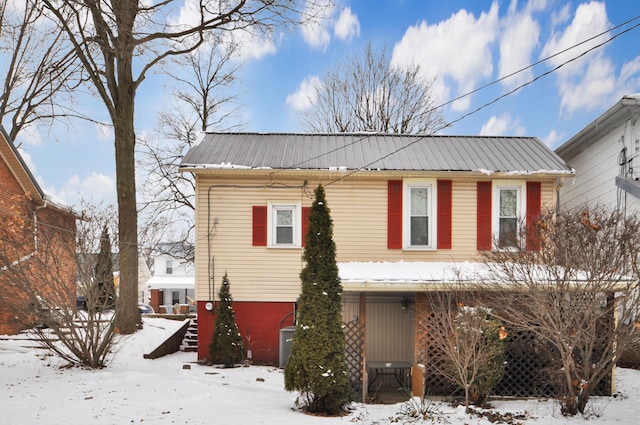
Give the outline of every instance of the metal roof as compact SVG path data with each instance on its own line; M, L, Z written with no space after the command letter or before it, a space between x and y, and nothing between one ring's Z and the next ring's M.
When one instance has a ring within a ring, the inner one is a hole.
M207 133L199 144L191 148L182 160L180 169L208 168L213 169L250 168L323 170L328 169L432 171L474 171L528 173L542 172L567 174L574 172L562 159L538 139L533 137L444 136L407 135L368 133L328 134L267 133Z

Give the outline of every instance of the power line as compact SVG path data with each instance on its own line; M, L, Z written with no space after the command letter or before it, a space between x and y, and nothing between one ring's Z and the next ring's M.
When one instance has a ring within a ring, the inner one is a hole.
M618 29L636 20L640 19L640 14L622 23L584 40L531 64L518 70L479 87L475 89L445 102L421 114L424 115L434 111L450 104L494 85L505 80L545 62L589 42ZM608 41L610 41L638 26L637 24L632 27L625 30L611 37Z
M616 34L610 38L592 47L578 55L535 77L531 80L522 84L511 90L497 97L492 100L481 105L475 109L461 116L456 119L446 123L433 131L435 133L451 126L497 102L521 89L558 70L564 66L607 44L622 35L640 26L640 22ZM341 181L361 170L369 168L374 164L395 154L423 140L432 135L424 135L411 142L406 145L395 150L383 156L328 183L327 186L334 183ZM626 23L636 20L640 18L640 16L637 16ZM592 37L587 40L592 40L602 34ZM584 43L584 41L573 46L574 47ZM565 52L571 49L571 48L562 51L561 53ZM444 106L450 102L443 104ZM488 87L488 84L483 87ZM559 53L554 55L556 57ZM464 95L458 98L466 96Z

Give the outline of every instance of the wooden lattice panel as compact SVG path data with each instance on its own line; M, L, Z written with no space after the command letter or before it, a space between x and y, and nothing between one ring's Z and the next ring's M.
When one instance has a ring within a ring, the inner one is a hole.
M364 350L363 343L364 341L362 337L363 333L363 328L359 322L354 321L344 324L345 344L345 358L347 363L350 391L350 395L353 400L360 400L362 397L362 386L363 378L362 371L363 367L362 362L362 354Z
M492 395L516 397L553 397L558 394L554 386L554 373L551 367L552 359L557 356L546 343L542 342L531 332L508 329L508 338L505 343L505 350L506 364L503 378L492 392ZM440 343L437 338L437 332L430 332L436 325L438 315L433 313L437 309L447 308L451 312L456 307L452 305L438 305L425 301L417 306L416 351L416 361L424 366L425 394L441 396L459 396L461 391L438 371L446 361L446 356L439 347ZM595 395L609 395L611 391L611 374L598 385ZM610 332L614 321L609 317L604 316L599 325L599 335L605 335ZM605 343L595 344L602 347Z

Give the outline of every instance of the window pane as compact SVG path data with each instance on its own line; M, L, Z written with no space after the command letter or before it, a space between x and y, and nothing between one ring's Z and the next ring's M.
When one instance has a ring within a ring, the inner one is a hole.
M500 217L516 217L517 211L517 189L511 189L507 190L503 189L504 190L500 190Z
M428 209L428 188L411 188L411 216L426 216Z
M428 217L411 217L411 239L410 243L412 246L416 245L420 245L424 246L428 245Z
M277 213L276 224L278 226L292 226L293 222L293 211L291 210L277 210L276 215Z
M277 227L276 232L276 243L279 244L293 244L293 228L291 227Z
M499 243L500 248L506 248L517 247L517 218L500 218Z

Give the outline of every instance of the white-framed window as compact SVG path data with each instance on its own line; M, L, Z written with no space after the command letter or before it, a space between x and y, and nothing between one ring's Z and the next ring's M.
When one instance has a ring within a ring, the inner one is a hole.
M173 274L173 263L172 259L167 259L166 262L166 274L169 275Z
M526 213L526 187L524 182L512 181L505 181L501 182L494 182L492 202L493 220L492 226L494 230L494 249L502 250L517 249L519 245L520 227L522 221Z
M436 243L436 226L437 212L436 208L437 190L437 184L435 180L417 180L409 179L404 181L403 208L403 246L407 249L435 249Z
M292 247L297 248L301 246L301 204L280 203L270 202L268 209L267 221L269 230L268 237L268 245L272 247Z

